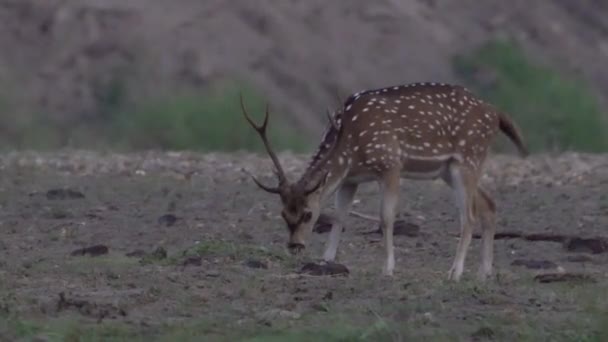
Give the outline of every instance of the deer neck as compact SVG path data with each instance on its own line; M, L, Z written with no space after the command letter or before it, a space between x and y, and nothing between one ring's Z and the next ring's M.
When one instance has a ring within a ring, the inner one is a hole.
M328 196L334 193L344 180L348 174L352 162L343 151L345 147L337 139L330 145L326 144L322 144L319 150L313 157L311 162L303 174L298 182L298 186L305 188L316 185L320 180L322 183L318 191L321 202Z

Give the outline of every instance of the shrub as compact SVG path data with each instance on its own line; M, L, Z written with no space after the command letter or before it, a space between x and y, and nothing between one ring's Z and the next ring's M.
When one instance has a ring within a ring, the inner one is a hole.
M528 60L519 46L512 42L496 40L488 42L468 56L456 56L453 61L454 69L468 87L479 93L479 95L510 115L521 128L531 151L559 151L572 150L588 152L608 151L608 139L606 118L593 94L581 81L563 78L559 72L546 67L537 65Z
M189 149L211 151L260 150L263 146L255 131L250 127L242 115L239 100L239 89L235 87L225 87L202 94L183 94L173 97L163 98L141 103L114 116L111 122L118 139L123 147L138 149L147 149L152 148L178 150ZM285 122L277 112L271 110L269 128L269 138L275 149L290 149L298 151L305 147L304 140L293 130L286 127ZM243 91L244 102L251 116L261 124L266 104L251 91Z

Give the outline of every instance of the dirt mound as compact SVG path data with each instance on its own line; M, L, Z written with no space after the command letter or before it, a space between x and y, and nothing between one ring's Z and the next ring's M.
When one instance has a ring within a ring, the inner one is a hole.
M602 20L608 13L608 6L599 1L576 3L565 0L546 2L449 0L440 2L424 0L398 0L331 2L316 0L299 3L264 0L254 2L241 0L228 1L94 0L0 0L0 84L5 85L6 96L15 100L16 110L42 110L67 123L106 115L100 106L117 93L117 87L126 87L137 96L172 90L174 86L197 88L236 78L248 80L280 108L294 114L295 123L317 134L323 119L323 108L334 105L336 88L342 96L361 89L422 80L456 81L449 63L452 57L496 36L508 35L517 39L535 59L583 76L596 86L597 92L605 101L608 87L608 71L596 60L608 54L608 23Z

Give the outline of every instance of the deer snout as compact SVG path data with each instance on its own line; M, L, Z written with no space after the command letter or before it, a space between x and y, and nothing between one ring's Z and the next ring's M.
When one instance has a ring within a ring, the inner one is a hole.
M290 253L293 255L299 254L303 250L305 249L305 245L301 243L297 243L289 242L287 246Z

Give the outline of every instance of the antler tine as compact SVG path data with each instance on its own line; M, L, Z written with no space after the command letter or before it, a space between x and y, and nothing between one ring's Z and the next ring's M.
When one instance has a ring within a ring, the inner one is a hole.
M247 175L251 177L254 182L255 182L257 186L270 193L276 194L280 194L280 188L278 187L273 187L267 186L262 183L254 176L248 171L247 170L243 168L242 171L246 173Z
M283 169L276 155L272 149L267 138L266 134L266 130L269 118L269 106L267 103L266 107L265 116L262 125L256 125L249 115L244 105L242 93L240 95L240 101L241 107L245 117L250 124L258 133L263 142L267 152L272 160L276 168L280 186L286 183L287 179ZM256 183L260 184L256 180ZM261 188L267 188L266 186Z

